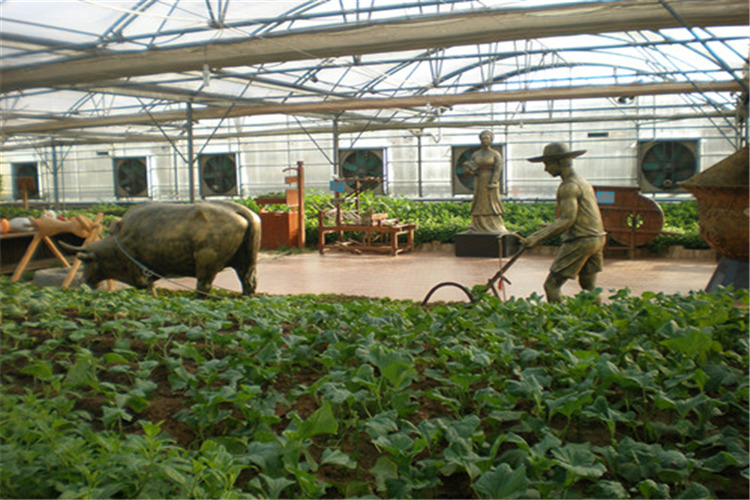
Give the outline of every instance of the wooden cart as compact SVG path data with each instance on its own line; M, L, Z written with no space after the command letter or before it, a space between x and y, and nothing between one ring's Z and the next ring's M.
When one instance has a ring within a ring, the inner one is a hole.
M414 232L417 224L403 223L385 213L361 213L359 197L364 183L380 182L380 178L372 177L364 178L338 178L331 182L336 195L332 201L334 206L328 210L318 211L318 246L320 253L330 250L343 250L355 253L370 252L388 253L394 255L414 249ZM339 236L334 243L326 243L326 233L335 233ZM349 183L352 191L345 193L345 183ZM349 235L357 237L349 239Z

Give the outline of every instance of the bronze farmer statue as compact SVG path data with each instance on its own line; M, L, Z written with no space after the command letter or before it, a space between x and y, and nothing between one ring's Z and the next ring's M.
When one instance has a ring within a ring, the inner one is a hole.
M594 190L588 182L574 171L571 160L585 153L584 150L570 152L563 143L551 143L544 147L543 155L527 159L531 162L543 162L547 173L554 177L561 177L562 181L557 191L556 201L559 216L552 224L528 236L524 244L527 247L533 247L552 237L562 234L562 244L557 253L544 284L544 288L549 302L561 301L561 287L568 280L577 277L582 288L588 290L594 290L597 275L603 268L603 251L606 241L606 235Z
M502 216L504 212L500 198L500 180L503 160L501 154L492 148L493 133L485 129L479 136L482 148L472 154L470 160L465 163L468 173L475 176L473 198L471 210L471 225L467 232L495 233L500 234L508 232L504 224Z

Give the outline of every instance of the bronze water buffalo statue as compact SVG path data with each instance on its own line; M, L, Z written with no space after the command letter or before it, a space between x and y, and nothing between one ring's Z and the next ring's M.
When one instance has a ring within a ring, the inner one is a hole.
M190 205L163 203L148 203L131 208L111 229L110 234L104 238L81 247L63 245L67 250L77 252L77 256L85 265L85 280L92 288L105 279L114 279L141 288L147 288L153 292L153 283L162 277L177 276L191 276L197 278L197 291L199 295L208 293L217 274L226 267L234 268L241 282L243 296L255 293L257 281L256 270L261 238L261 223L258 215L242 205L226 201L215 201Z

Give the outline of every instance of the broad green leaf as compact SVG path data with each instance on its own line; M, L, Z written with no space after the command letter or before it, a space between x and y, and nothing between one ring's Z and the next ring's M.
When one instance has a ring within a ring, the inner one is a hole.
M197 377L193 374L189 372L182 366L177 366L174 370L168 377L172 391L179 391L184 389L197 383Z
M129 422L133 417L127 412L123 409L118 407L106 406L102 406L102 413L103 411L102 421L108 426L116 423L121 420Z
M705 411L705 406L709 399L703 392L690 398L682 399L675 399L675 408L682 418L688 415L692 411Z
M373 344L367 347L362 347L357 350L357 354L362 357L363 360L371 363L383 372L389 364L401 362L409 364L409 360L402 353L395 351L389 351L380 344Z
M706 487L701 484L697 483L691 483L687 488L674 498L681 499L702 499L711 497L711 493Z
M449 476L457 466L468 474L471 479L475 478L481 471L477 464L482 459L472 449L470 443L463 441L457 441L451 443L448 447L443 450L443 455L447 464L440 471Z
M53 371L52 364L48 361L43 361L41 360L27 365L20 369L20 373L27 375L30 375L42 381L46 381L53 377Z
M357 369L351 380L354 383L362 384L367 388L374 391L377 390L378 385L377 381L375 377L374 370L372 366L368 364L361 364Z
M527 348L522 351L519 355L518 361L521 366L529 366L533 364L538 359L541 354L538 350Z
M134 386L130 393L138 396L145 397L151 393L158 388L157 384L151 380L147 379L137 378L134 383Z
M620 482L608 480L600 480L593 486L592 490L596 498L619 499L628 499L630 496L627 491Z
M323 452L320 464L326 464L337 465L352 469L356 469L357 463L346 453L337 449L327 449Z
M301 441L317 435L324 434L336 434L338 430L338 423L333 413L332 405L329 401L325 401L322 406L315 411L308 419L301 423L299 430Z
M398 360L388 363L382 370L382 374L393 386L395 390L401 390L409 386L417 375L417 371L407 362L402 360Z
M355 395L347 389L343 383L333 382L326 382L320 386L319 393L327 400L335 404L344 403Z
M513 432L509 432L506 436L507 442L515 444L522 450L531 453L531 447L525 439L521 436Z
M510 422L519 420L523 418L526 413L522 411L494 410L490 413L489 417L501 423L506 422Z
M301 469L296 469L292 471L303 494L302 498L317 498L322 497L328 483L325 482L320 479L314 474Z
M606 466L598 461L597 456L592 452L590 443L569 443L560 448L552 449L552 454L557 460L559 465L577 476L589 478L598 478L606 472Z
M731 366L725 364L709 363L703 367L708 378L708 380L705 385L705 390L708 392L717 390L722 386L730 386L737 383L739 380L746 379L746 372L742 372Z
M531 451L536 455L541 456L545 456L549 450L559 447L563 443L560 439L551 432L545 432L543 439L531 447Z
M118 353L112 352L108 352L102 356L102 359L105 364L127 364L129 360L122 355Z
M526 474L526 468L522 466L513 471L508 464L502 463L493 470L485 473L474 483L473 488L484 498L500 499L507 498L517 498L522 496L527 491L529 484Z
M587 417L595 418L606 424L609 429L611 436L614 438L617 422L627 422L633 419L631 416L623 413L609 406L609 404L604 396L598 396L595 400L593 404L581 411L581 414Z
M666 468L671 467L677 469L683 469L687 467L689 463L688 458L681 452L675 449L665 449L659 445L651 446L660 465Z
M96 361L92 356L80 356L74 364L69 370L64 380L64 384L68 387L75 388L90 385L95 385L98 381L96 373Z
M705 385L709 378L705 371L699 367L694 373L693 380L698 384L699 388L703 393Z
M369 483L360 481L347 481L345 485L338 485L340 490L343 489L343 494L345 498L366 498L374 496L373 492Z
M466 391L470 390L471 385L481 380L484 376L480 373L453 373L449 376L449 380L453 382L460 387L462 391Z
M245 440L236 437L228 436L217 436L210 439L214 441L219 445L223 446L228 452L234 455L245 455L248 450L248 446Z
M551 398L545 399L545 403L550 412L550 418L559 413L569 418L574 413L591 403L593 391L591 390L585 390L580 392L570 392L558 398L554 399Z
M268 489L268 498L272 498L275 499L279 498L283 491L288 487L296 483L294 481L286 478L280 477L277 478L271 477L261 472L260 476L266 484Z
M247 450L248 459L262 470L269 472L277 470L281 467L282 446L276 441L270 442L264 442L254 441L249 444Z
M463 419L448 426L446 430L446 438L450 443L459 442L470 443L474 437L481 422L481 421L477 415L470 415L463 418Z
M516 381L510 381L507 388L509 394L519 397L533 397L541 398L544 388L550 383L551 379L542 368L526 368L521 372L520 379Z
M141 413L147 409L150 404L148 400L143 397L134 395L129 397L127 403L128 407L136 413Z
M378 491L382 492L386 492L386 481L389 479L398 479L398 468L397 464L385 456L380 456L370 471L375 477Z
M393 455L397 457L411 456L412 447L414 442L408 435L402 432L398 432L390 435L382 435L373 440L374 444L386 450Z
M397 479L388 478L386 481L386 489L385 496L388 498L392 498L396 499L403 498L409 498L409 493L411 489L410 485L404 480L399 478Z
M721 352L722 348L720 343L712 339L710 332L705 329L700 329L693 327L687 327L683 331L679 332L679 336L659 342L666 347L672 349L685 355L702 365L706 362L708 354L713 351L716 352Z
M746 467L748 464L748 454L730 453L726 451L722 451L703 461L703 469L713 472L718 473L729 467L741 466Z
M646 479L638 483L636 487L643 497L647 499L656 498L660 499L665 498L670 498L670 489L667 484L657 483L651 479Z
M373 439L391 432L398 430L398 426L396 422L397 413L394 409L375 415L366 421L364 425L368 433Z

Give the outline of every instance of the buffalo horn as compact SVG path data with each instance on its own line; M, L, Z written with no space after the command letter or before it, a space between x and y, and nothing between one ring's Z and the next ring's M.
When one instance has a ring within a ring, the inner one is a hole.
M70 253L74 253L86 251L85 250L83 246L77 246L71 245L63 241L58 241L57 243L63 248Z

